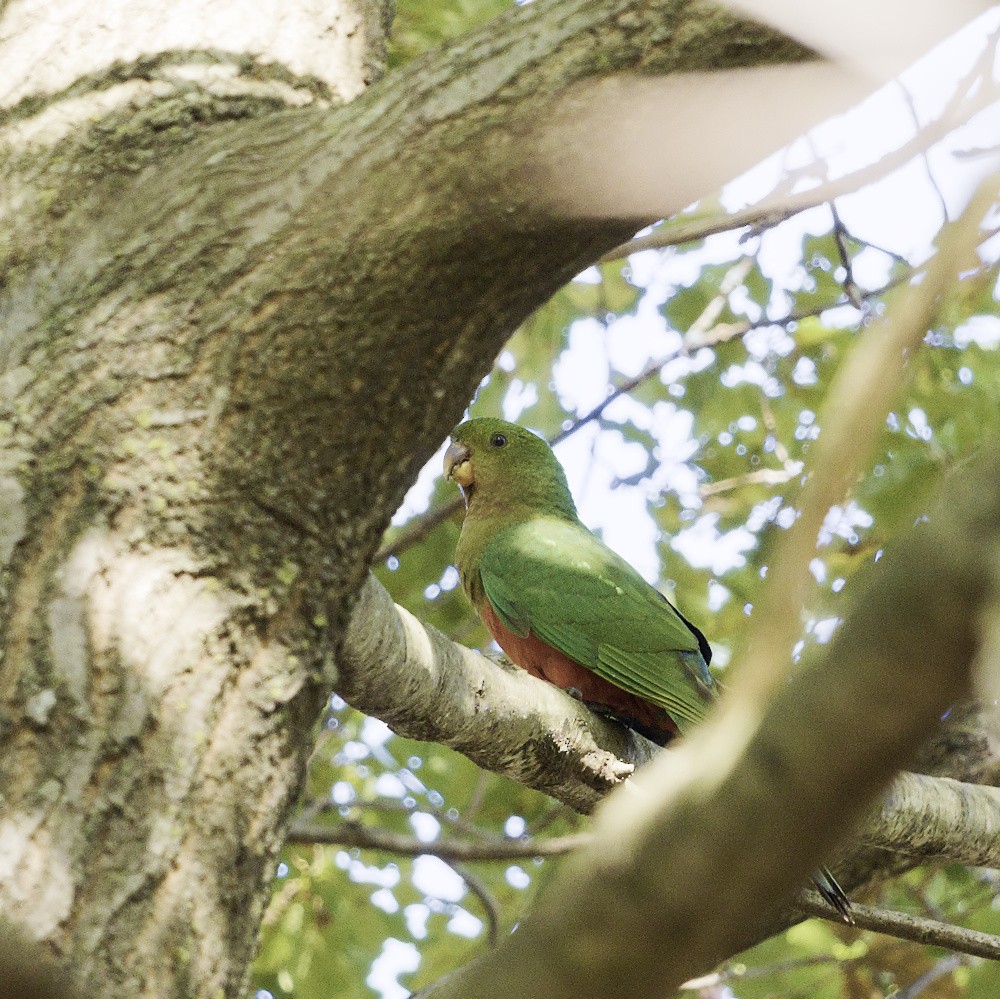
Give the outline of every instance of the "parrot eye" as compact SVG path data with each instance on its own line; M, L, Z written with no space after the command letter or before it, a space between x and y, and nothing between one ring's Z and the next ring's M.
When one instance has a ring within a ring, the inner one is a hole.
M507 437L501 433L496 433L491 436L490 441L491 446L498 448L506 447L508 441Z

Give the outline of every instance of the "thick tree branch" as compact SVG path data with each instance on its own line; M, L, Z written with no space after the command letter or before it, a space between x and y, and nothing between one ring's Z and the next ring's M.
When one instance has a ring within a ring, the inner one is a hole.
M969 690L969 669L976 651L977 610L991 597L1000 535L1000 452L987 446L985 458L949 494L931 520L880 562L821 664L813 666L776 694L760 727L748 737L710 722L667 760L658 761L636 778L640 793L614 797L602 811L595 846L567 858L533 913L495 955L462 970L430 993L436 997L482 994L528 994L544 966L549 997L603 996L626 980L635 995L672 988L752 942L845 826L858 817L875 790L910 755L947 707ZM653 947L651 934L671 940L671 948ZM612 938L629 940L627 951L615 946Z
M431 637L385 655L386 614L402 615L398 623L387 626L390 632L420 627L394 604L373 578L366 587L377 595L378 614L365 601L356 608L350 630L351 668L373 691L358 695L374 699L368 706L377 715L386 705L385 692L397 692L387 710L408 716L422 698L411 703L406 694L415 677L426 677L430 689L423 693L437 704L415 733L404 719L402 731L443 742L462 732L462 741L449 743L468 752L471 742L482 741L468 753L485 767L498 758L504 762L499 770L587 811L610 785L602 780L595 789L590 756L585 747L563 758L565 768L581 767L577 781L560 774L558 787L544 765L531 780L523 766L511 767L507 761L521 749L533 755L535 743L523 741L522 722L485 729L475 710L463 723L461 714L476 704L477 690L489 690L490 715L522 717L526 694L553 695L549 725L559 732L577 727L586 711L574 700L554 690L538 689L531 677L523 676L524 684L507 684L512 674L498 663L458 646L446 653L446 638L430 629ZM891 862L894 872L932 858L982 866L1000 866L1000 792L996 788L915 774L900 774L891 786L880 809L861 824L855 838L866 847L850 852L840 875L849 888L860 884ZM592 833L533 840L472 841L450 837L427 843L367 824L343 823L332 827L309 822L292 828L289 842L317 842L384 850L413 856L427 853L461 861L560 855L593 843ZM945 761L968 780L995 780L997 755L973 707L954 711L921 754L926 763L940 768ZM616 728L595 719L598 727L586 737L612 737L601 743L601 751L640 763L653 749L640 738L622 748ZM790 911L763 933L775 932L797 920ZM439 667L449 670L448 682L440 687L433 677ZM481 673L496 674L494 682L480 688ZM438 666L424 659L436 647ZM432 728L448 718L444 734ZM895 932L885 922L870 927ZM465 662L476 662L475 671L465 672ZM640 747L642 755L629 755L627 751ZM503 697L515 697L513 704L503 704Z
M916 858L948 860L973 866L1000 868L1000 789L965 783L951 779L904 772L892 784L878 813L858 827L857 838L864 844Z
M393 603L388 592L370 575L356 602L339 657L337 691L355 707L384 720L403 736L434 741L461 751L482 766L541 790L581 811L589 812L607 791L652 757L656 747L635 733L600 718L565 693L515 667L503 667L476 652L460 646Z

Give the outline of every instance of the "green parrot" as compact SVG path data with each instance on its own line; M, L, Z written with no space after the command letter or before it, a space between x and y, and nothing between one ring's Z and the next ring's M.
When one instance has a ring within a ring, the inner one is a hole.
M547 443L529 430L499 419L479 418L458 425L444 459L445 475L460 486L466 503L466 514L455 557L463 588L490 634L513 662L531 674L570 692L600 714L610 715L662 746L702 720L719 691L708 666L712 652L704 635L632 567L586 528L579 518L562 467ZM825 867L813 879L822 895L850 922L850 902Z

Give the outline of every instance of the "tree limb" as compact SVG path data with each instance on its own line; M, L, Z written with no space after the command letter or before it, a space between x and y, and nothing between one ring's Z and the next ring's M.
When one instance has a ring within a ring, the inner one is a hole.
M891 911L854 902L852 909L856 927L923 944L942 947L955 951L992 960L1000 960L1000 937L919 916ZM816 893L807 892L802 894L796 902L796 907L806 914L836 921L840 918Z
M937 859L973 866L1000 868L1000 789L914 773L901 773L895 778L878 810L860 825L853 836L863 845L902 854L919 861ZM470 840L451 836L428 841L389 831L377 825L348 820L331 825L314 822L297 822L289 832L288 843L320 843L375 849L408 856L426 854L459 861L492 860L561 855L591 844L594 839L589 832L553 837L511 838L497 837Z
M323 825L316 823L297 823L290 829L287 842L291 843L336 845L380 850L404 856L432 855L444 860L465 861L502 861L547 856L558 856L592 843L592 837L587 832L556 837L524 839L493 838L488 840L472 841L450 837L427 841L403 834L395 833L378 826L345 821L332 825Z
M879 785L910 755L947 708L970 688L969 668L976 651L977 610L990 596L1000 533L1000 453L988 445L977 468L955 484L934 516L880 561L821 663L806 670L772 700L761 725L748 737L710 720L685 745L645 770L633 783L640 788L626 797L615 795L601 812L594 846L565 860L534 911L494 955L464 968L429 993L436 997L500 994L530 995L544 968L547 997L603 996L626 981L634 995L669 990L759 938L777 910L833 844L836 833L858 818ZM652 935L672 941L669 948L653 946Z
M866 845L904 854L915 858L948 860L972 866L1000 867L1000 789L965 783L950 779L903 772L894 780L878 813L861 825L856 834L858 839Z
M388 593L373 576L369 576L356 602L339 654L337 692L356 708L380 718L403 736L434 741L458 750L483 767L536 788L584 812L590 812L607 790L624 780L637 767L651 759L656 747L640 736L599 717L569 695L513 666L506 668L473 651L460 646L393 603Z

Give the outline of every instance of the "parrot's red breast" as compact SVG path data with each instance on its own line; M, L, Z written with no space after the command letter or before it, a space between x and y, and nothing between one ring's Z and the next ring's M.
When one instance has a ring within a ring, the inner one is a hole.
M534 676L566 690L576 690L582 701L598 713L611 714L652 740L663 745L677 733L677 727L664 709L615 686L576 662L564 653L531 634L519 636L505 627L487 598L478 609L480 617L487 630L511 661Z

